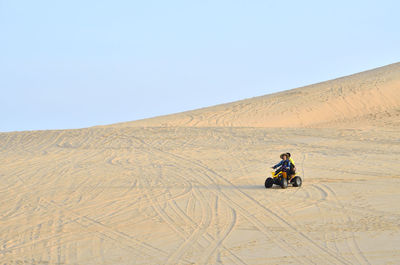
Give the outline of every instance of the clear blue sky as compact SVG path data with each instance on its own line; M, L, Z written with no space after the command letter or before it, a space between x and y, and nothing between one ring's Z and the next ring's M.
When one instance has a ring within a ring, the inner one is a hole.
M400 1L350 1L291 1L221 0L205 1L183 0L108 1L94 0L36 1L0 0L0 131L75 128L133 120L208 106L271 93L323 81L400 61Z

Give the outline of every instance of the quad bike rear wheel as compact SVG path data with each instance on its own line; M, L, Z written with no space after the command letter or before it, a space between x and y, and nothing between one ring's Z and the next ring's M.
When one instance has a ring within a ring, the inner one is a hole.
M302 181L301 177L297 176L295 178L294 176L293 182L293 186L296 187L300 187L302 185Z
M280 181L280 185L282 189L286 189L288 186L288 182L286 178L282 177Z
M273 178L270 177L266 179L265 183L265 187L267 188L271 188L273 186L274 182Z

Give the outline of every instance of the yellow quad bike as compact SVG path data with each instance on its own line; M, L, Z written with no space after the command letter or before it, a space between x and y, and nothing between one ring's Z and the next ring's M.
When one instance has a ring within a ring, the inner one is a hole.
M294 174L291 175L286 172L278 172L276 175L275 171L272 171L272 176L267 178L265 182L265 187L267 188L271 188L274 184L277 185L281 186L282 190L287 188L289 183L293 185L295 187L299 187L302 185L302 181L301 177Z

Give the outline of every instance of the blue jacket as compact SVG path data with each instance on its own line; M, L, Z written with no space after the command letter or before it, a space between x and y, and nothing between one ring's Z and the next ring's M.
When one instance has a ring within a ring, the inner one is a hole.
M282 169L290 169L290 161L288 160L281 160L279 163L272 167L274 168L274 169L278 167L282 166Z

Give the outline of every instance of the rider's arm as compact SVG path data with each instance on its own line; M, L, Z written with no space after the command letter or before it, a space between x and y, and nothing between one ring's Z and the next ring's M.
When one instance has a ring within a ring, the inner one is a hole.
M282 159L279 163L272 167L274 168L274 169L282 165L283 164L283 160Z

